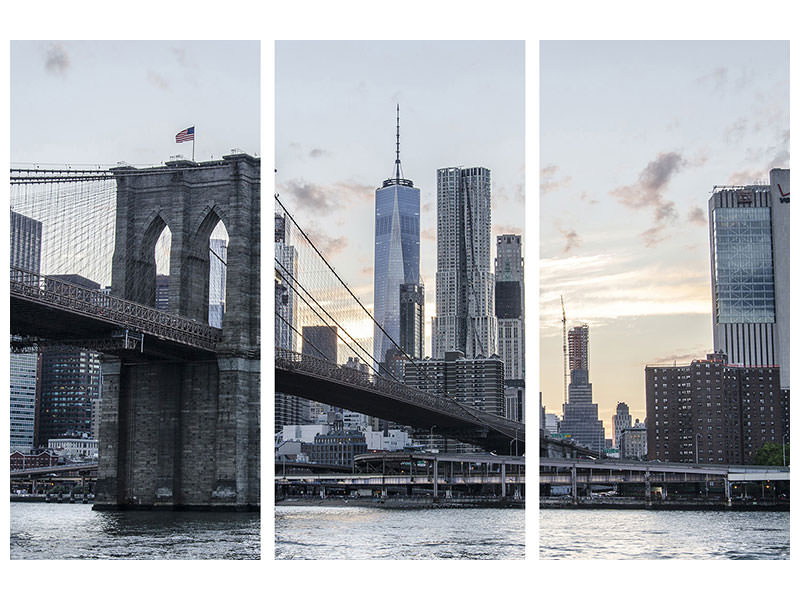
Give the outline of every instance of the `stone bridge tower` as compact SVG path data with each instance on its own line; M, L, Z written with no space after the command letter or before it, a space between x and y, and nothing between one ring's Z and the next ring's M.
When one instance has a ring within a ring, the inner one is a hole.
M171 234L169 289L169 312L207 324L209 299L209 238L221 220L228 233L225 311L221 339L214 353L187 352L184 356L161 357L133 352L104 357L96 508L204 508L242 510L257 508L260 504L259 305L260 283L260 159L237 153L212 162L173 161L159 168L137 169L126 167L114 169L117 183L116 233L112 270L112 295L155 307L155 244L166 226Z

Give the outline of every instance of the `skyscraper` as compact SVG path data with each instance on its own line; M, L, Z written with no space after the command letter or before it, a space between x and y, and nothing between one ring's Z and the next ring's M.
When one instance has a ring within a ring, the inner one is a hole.
M275 348L295 352L299 351L297 334L298 324L298 297L294 290L295 283L293 279L298 273L298 258L296 249L291 243L290 225L285 215L277 213L274 216L274 249L276 264L274 285L275 297ZM307 424L311 422L311 413L312 401L298 396L275 392L275 433L282 431L284 426Z
M211 326L221 328L225 311L226 285L227 240L223 239L212 238L209 242L209 257L210 261L209 266L209 310L208 321Z
M294 291L295 284L293 279L297 274L297 251L291 243L289 224L285 215L275 213L275 235L274 248L276 264L275 293L275 348L298 352L297 339L298 298Z
M82 349L57 347L45 349L41 353L41 372L40 395L37 431L37 445L46 447L50 438L93 437L97 432L97 415L99 408L101 387L100 382L100 354Z
M405 284L419 284L420 193L411 180L403 178L399 150L399 104L397 110L396 155L394 177L385 180L375 193L374 299L374 318L395 342L399 344L400 330L400 285ZM380 363L385 362L387 351L395 347L376 325L374 331L374 357Z
M495 292L494 275L491 271L491 200L490 171L483 167L451 167L437 170L437 250L436 303L437 313L432 322L432 354L434 358L443 358L446 351L462 351L468 359L480 356L489 357L497 352L497 319L494 308Z
M525 372L524 290L523 260L520 235L505 234L497 237L495 265L495 314L497 318L498 344L498 352L504 363L505 380L506 418L524 422Z
M789 169L773 169L770 173L770 185L759 185L715 187L709 200L714 350L726 353L730 363L746 366L780 365L781 389L789 390Z
M521 236L508 234L497 236L497 253L495 261L495 314L497 318L498 336L498 353L505 362L505 376L507 380L524 380L525 343L524 338L524 286Z
M338 331L336 326L303 326L302 331L302 354L322 359L334 363L338 363Z
M400 327L398 343L405 354L415 359L423 358L424 354L424 285L407 283L400 286Z
M36 415L38 356L36 352L11 354L10 359L10 448L12 452L16 450L27 452L34 447ZM10 266L39 273L41 259L42 223L18 213L11 211L11 231Z
M568 335L569 367L570 371L580 369L588 371L589 367L588 338L588 325L580 325L569 330Z
M613 436L614 446L621 449L620 442L621 435L623 430L631 427L631 417L628 405L622 401L617 404L617 409L613 419Z
M582 325L570 329L568 336L569 350L570 382L568 388L568 401L563 406L563 419L560 426L560 432L571 436L574 441L580 445L601 452L605 446L605 434L603 424L598 418L598 405L592 402L592 385L589 381L588 325Z

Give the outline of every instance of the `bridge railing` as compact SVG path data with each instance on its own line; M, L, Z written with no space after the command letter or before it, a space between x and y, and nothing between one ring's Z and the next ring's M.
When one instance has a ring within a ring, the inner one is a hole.
M91 289L67 282L55 277L45 276L19 267L10 267L10 291L13 296L29 299L78 314L95 317L119 326L165 339L213 351L221 338L221 330L195 320L185 318L113 296L99 289Z
M276 366L285 369L305 372L342 382L357 387L395 397L401 397L410 402L471 422L489 426L524 442L524 423L515 422L489 413L466 407L456 401L429 393L414 387L405 385L380 376L330 362L326 360L284 349L276 348L275 353Z

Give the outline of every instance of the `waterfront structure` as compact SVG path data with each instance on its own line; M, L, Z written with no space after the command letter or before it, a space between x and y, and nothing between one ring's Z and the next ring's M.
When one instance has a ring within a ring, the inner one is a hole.
M500 416L504 415L505 402L504 395L504 369L502 360L497 354L487 357L466 358L461 351L446 352L443 359L430 359L406 363L404 371L405 384L428 392L447 396L470 407Z
M397 110L396 157L393 177L385 180L375 193L375 234L374 257L374 318L387 334L382 332L377 324L374 328L373 355L379 364L386 361L388 351L395 347L386 335L399 344L401 312L401 285L406 284L416 285L420 283L419 265L420 217L420 190L414 187L412 180L403 178L399 150L399 104Z
M98 440L86 437L79 438L66 438L52 439L48 440L47 448L53 451L59 456L68 457L72 459L81 459L92 458L96 460L98 455Z
M628 426L622 427L619 431L619 439L617 443L619 451L619 457L623 459L636 459L643 460L647 459L647 432L645 424L641 423L638 418L632 426L628 420Z
M213 238L209 240L209 297L208 324L214 327L221 328L225 311L226 282L227 240L221 239Z
M400 284L399 315L399 346L405 354L413 359L420 359L424 357L424 286L416 283Z
M460 351L469 359L497 354L497 318L495 314L495 282L491 267L491 189L489 169L482 167L450 167L437 170L437 241L436 314L432 321L432 358L441 360L447 352Z
M768 185L729 186L715 187L709 200L713 333L715 352L725 352L731 364L749 367L764 366L780 366L781 388L788 391L790 384L789 353L789 205L789 169L772 169Z
M628 405L623 402L618 402L616 413L613 418L613 422L612 426L613 430L613 447L620 448L621 450L620 439L623 429L631 427L631 417Z
M336 420L333 424L329 432L316 434L314 440L309 449L309 455L312 462L319 463L345 465L352 465L354 457L367 451L366 437L362 431L345 429L343 420Z
M645 370L648 458L652 460L726 464L752 464L756 452L766 443L782 443L789 424L784 420L788 413L780 387L780 368L767 366L747 367L730 363L725 353L713 353L688 365L674 366L648 365Z
M38 355L35 351L27 353L11 353L10 361L10 450L30 451L34 446L36 419ZM11 210L11 237L10 260L11 267L25 269L36 273L40 272L42 235L42 223Z
M563 406L563 417L559 429L560 433L572 438L574 442L581 446L600 452L604 451L606 444L605 432L602 421L598 419L598 406L592 400L592 385L589 380L588 325L583 325L571 328L568 334L570 377L570 382L568 388L568 400Z
M41 450L28 453L24 453L19 451L15 451L10 454L10 471L55 466L58 462L58 456L51 450Z

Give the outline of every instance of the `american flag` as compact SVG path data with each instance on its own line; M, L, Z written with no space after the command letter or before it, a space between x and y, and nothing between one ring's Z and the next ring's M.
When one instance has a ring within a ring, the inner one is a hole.
M187 141L193 141L194 139L195 128L193 126L183 130L177 134L175 139L176 143L179 143Z

